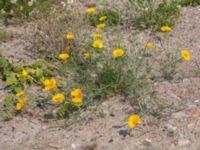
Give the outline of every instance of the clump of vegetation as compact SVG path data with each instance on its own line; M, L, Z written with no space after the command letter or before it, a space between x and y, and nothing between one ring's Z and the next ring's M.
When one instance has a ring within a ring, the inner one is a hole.
M177 2L170 2L166 0L157 5L155 1L156 0L150 0L146 1L140 0L129 0L128 3L128 10L130 13L130 15L137 26L141 27L142 28L151 28L157 30L161 28L163 26L167 25L171 27L174 26L179 17L180 13L179 7Z
M13 38L14 37L14 33L3 31L5 30L0 29L0 44L2 42L6 42L8 40Z
M61 66L58 72L67 77L68 78L72 76L70 84L76 87L81 87L82 90L85 91L86 96L84 97L83 106L86 107L89 105L94 104L98 101L100 101L112 96L119 95L123 95L131 100L131 104L138 107L138 111L147 112L151 112L153 109L153 105L149 104L153 100L154 94L153 86L150 82L149 77L151 73L151 69L149 65L145 63L146 55L146 50L125 49L119 48L114 47L110 49L104 49L104 44L102 38L101 40L94 40L91 47L88 47L87 50L80 53L73 49L65 58L64 53L59 55L60 59L64 61L60 64ZM61 106L62 112L69 112L69 104L72 104L68 102Z
M87 87L87 91L91 91L95 90L100 92L96 93L95 97L99 97L104 98L109 96L113 96L119 94L126 95L130 95L139 92L141 88L144 88L148 85L146 84L148 73L143 70L143 59L143 54L139 53L138 51L131 55L127 54L132 50L124 50L120 48L116 48L115 50L106 52L106 49L102 48L103 53L101 54L91 49L90 51L91 55L91 60L87 61L75 68L76 76L77 76L76 81L81 85ZM121 53L120 56L115 56L115 53Z
M180 4L183 6L187 6L190 5L195 6L200 5L200 0L180 0Z
M100 11L90 16L90 21L93 26L95 26L102 23L103 22L108 26L112 26L116 25L120 23L120 15L117 11L109 9L103 9L105 10L100 10Z
M162 76L164 80L171 80L173 79L175 74L177 74L176 69L178 65L178 64L182 62L182 59L177 55L172 55L168 53L167 55L166 53L166 59L161 62L161 66L160 69Z
M88 23L88 20L84 19L80 14L77 14L75 10L73 11L67 7L61 10L59 9L61 8L55 8L53 13L49 13L39 20L37 22L38 25L36 31L31 37L29 41L30 42L32 47L31 48L35 53L38 57L48 58L50 60L54 59L57 54L66 49L70 49L68 44L70 44L71 49L77 49L76 45L79 45L83 43L75 40L71 41L66 41L64 35L63 37L64 34L69 32L71 34L77 33L75 36L80 38L79 34L83 34L85 26L84 25ZM76 29L83 30L83 32L76 31ZM85 38L81 39L78 40L83 41ZM65 13L62 12L65 11ZM82 24L81 26L79 25Z
M177 54L176 55L168 53L166 54L164 54L166 55L161 57L163 57L162 60L159 60L159 75L153 75L152 78L154 81L161 80L173 80L175 75L178 73L177 70L178 65L182 62L182 61L181 57Z
M5 80L6 85L13 89L13 91L16 87L20 87L22 88L26 86L28 84L35 83L39 84L43 83L45 76L51 76L52 73L51 73L50 69L42 68L42 66L43 62L37 62L34 64L26 66L16 66L11 63L7 60L0 56L1 60L0 61L0 71L1 69L0 77L4 82Z

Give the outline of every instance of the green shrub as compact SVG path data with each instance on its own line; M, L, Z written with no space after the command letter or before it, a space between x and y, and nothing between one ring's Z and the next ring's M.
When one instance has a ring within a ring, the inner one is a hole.
M98 12L90 17L90 21L93 26L96 26L98 24L103 23L98 19L103 16L107 16L107 18L104 22L107 26L111 26L116 25L120 23L120 17L119 13L114 10L109 9L105 9L105 10L98 11Z
M179 17L180 13L179 7L178 7L177 3L171 2L170 3L166 1L162 3L158 6L158 7L155 12L155 17L156 19L154 20L158 20L158 23L154 23L159 27L164 26L164 25L173 26L175 25L176 21Z
M129 0L128 7L131 15L136 25L143 28L151 28L157 30L161 28L162 26L166 25L170 26L174 26L178 18L179 18L180 12L178 5L176 2L170 2L166 0L165 0L157 6L154 0Z
M105 49L101 49L99 53L97 49L89 47L88 50L91 54L91 59L77 63L77 61L81 59L82 56L75 51L72 52L71 56L73 57L69 61L65 63L65 67L62 65L60 72L66 69L66 76L74 76L72 83L76 83L78 87L82 87L80 88L88 92L87 96L84 101L86 106L91 103L95 103L95 101L103 100L111 96L120 95L127 97L133 97L130 99L134 101L131 103L136 106L140 106L144 101L145 96L145 103L151 99L150 93L154 92L151 87L153 86L148 81L148 77L151 70L144 62L145 58L146 58L145 53L147 52L133 49L124 50L125 53L124 56L116 58L112 55L112 50ZM71 73L69 75L69 69Z

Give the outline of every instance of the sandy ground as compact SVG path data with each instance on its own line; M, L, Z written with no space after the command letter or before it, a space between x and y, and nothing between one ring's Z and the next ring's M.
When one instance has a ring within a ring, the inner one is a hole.
M93 115L86 117L86 119L80 123L75 124L65 129L59 128L55 128L56 122L52 122L46 123L41 121L36 118L32 118L27 116L18 116L7 122L0 120L0 150L86 150L169 150L200 150L200 145L199 141L200 137L200 77L196 76L189 76L194 66L193 61L182 64L187 74L183 79L173 81L157 82L156 85L158 96L164 101L171 105L172 107L166 110L165 115L159 120L147 116L143 118L143 124L131 130L127 127L126 122L128 116L134 112L128 102L123 102L123 98L117 96L106 101L97 109ZM169 36L163 46L173 52L178 52L182 49L186 49L191 50L191 55L195 60L200 61L199 57L200 49L199 42L200 44L200 23L200 8L187 7L181 9L181 19ZM23 33L27 26L9 27L6 29L17 33L19 37L0 45L0 49L4 56L15 62L21 62L25 63L30 61L31 59L30 53L24 38ZM145 31L139 34L138 44L151 38ZM0 103L2 103L3 97L7 94L3 84L0 80ZM107 115L103 118L98 116L99 111ZM92 108L83 113L91 112L94 108Z

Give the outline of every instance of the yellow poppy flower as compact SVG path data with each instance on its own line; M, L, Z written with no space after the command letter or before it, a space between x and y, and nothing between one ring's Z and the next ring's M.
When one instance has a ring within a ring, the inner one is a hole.
M16 93L16 97L20 97L24 95L24 91L19 91L21 92Z
M66 34L65 38L68 40L73 40L74 39L74 35L72 34Z
M101 24L97 24L96 27L100 29L102 29L106 27L106 24L102 23Z
M27 102L27 98L23 98L19 100L16 105L16 110L18 110L18 111L22 109L23 108L25 103Z
M182 56L184 59L189 61L191 58L190 53L186 50L182 50L181 55L182 53Z
M24 70L23 69L21 73L16 76L20 78L26 77L30 76L29 75L28 71Z
M161 29L161 31L166 32L168 32L172 30L172 28L168 26L162 26Z
M84 59L87 59L91 57L91 54L87 52L86 51L83 55Z
M23 77L27 77L29 74L25 69L24 71L23 69L22 74Z
M97 40L95 41L94 41L92 46L95 48L99 48L100 49L104 47L103 41L101 40Z
M66 53L61 53L63 54L59 54L59 58L63 60L68 60L70 56Z
M16 110L18 111L22 109L24 105L20 103L17 103L16 106Z
M17 102L22 104L24 105L27 101L27 98L22 98Z
M95 34L93 34L93 38L96 39L101 38L103 36L101 34L97 33Z
M105 21L107 18L107 16L101 16L99 19L99 21Z
M146 48L148 49L152 49L153 47L153 43L149 42L146 44Z
M76 89L72 91L71 92L71 96L77 98L81 98L83 95L82 91L80 90L82 89L77 88L79 89Z
M95 12L96 10L96 8L94 7L90 7L86 9L86 12L89 14L91 14Z
M56 80L55 79L51 79L49 80L45 80L44 83L46 92L47 91L52 91L56 89Z
M128 125L130 128L134 128L137 124L141 124L142 122L142 121L139 116L134 114L135 115L131 115L128 119Z
M120 57L124 55L124 51L122 49L118 48L113 51L113 56L116 57Z
M61 103L65 100L65 96L63 94L59 93L57 94L52 97L52 101L55 103Z
M81 98L73 98L72 101L73 105L77 107L79 107L83 105L83 102Z

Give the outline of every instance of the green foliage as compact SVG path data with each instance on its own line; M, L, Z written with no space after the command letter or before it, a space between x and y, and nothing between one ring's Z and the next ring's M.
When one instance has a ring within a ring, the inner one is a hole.
M57 116L60 117L65 118L63 117L67 117L72 110L73 106L73 104L72 103L67 101L68 102L66 102L60 106L57 112Z
M11 74L6 74L6 84L7 86L16 85L17 84L17 80L16 75L15 73L9 73Z
M14 92L17 93L23 90L22 89L22 88L17 86L14 88Z
M114 10L108 9L103 9L105 10L101 10L99 11L95 14L90 17L90 21L93 26L96 26L97 24L104 23L108 26L112 26L116 25L120 23L120 17L119 13ZM100 21L99 18L103 16L107 16L107 19L104 21Z
M12 103L12 98L13 100L12 96L6 96L4 101L4 105L6 109L9 109Z
M128 5L129 10L135 24L142 28L151 28L157 30L161 28L162 26L167 25L172 27L173 26L174 26L179 17L180 13L179 7L177 2L170 2L166 0L165 0L157 6L154 0L129 0Z
M200 5L200 0L180 0L180 4L183 6L187 6L190 5L195 6Z
M11 107L13 103L13 97L9 95L10 96L6 96L4 100L5 113L3 115L4 120L8 120L12 119L12 114L8 112L11 110Z
M6 76L7 76L12 72L10 71L12 67L13 68L14 68L12 64L7 61L7 60L2 57L0 57L1 58L0 61L0 68L1 72L0 73L0 77L2 77L4 81L5 79L6 81Z
M34 64L27 66L15 66L12 64L7 60L2 57L0 57L0 68L1 72L0 73L0 77L5 81L6 85L12 87L14 92L20 91L19 90L19 88L21 88L27 85L28 84L33 83L42 84L46 76L51 76L52 74L52 72L47 69L46 68L42 69L42 62L37 62ZM22 70L26 70L30 75L29 76L25 78L21 78L17 77L22 71Z
M155 12L155 20L157 20L158 21L157 26L160 27L166 25L170 26L174 26L176 22L176 20L178 20L180 13L179 7L178 7L177 3L173 2L169 2L165 1L159 5Z

